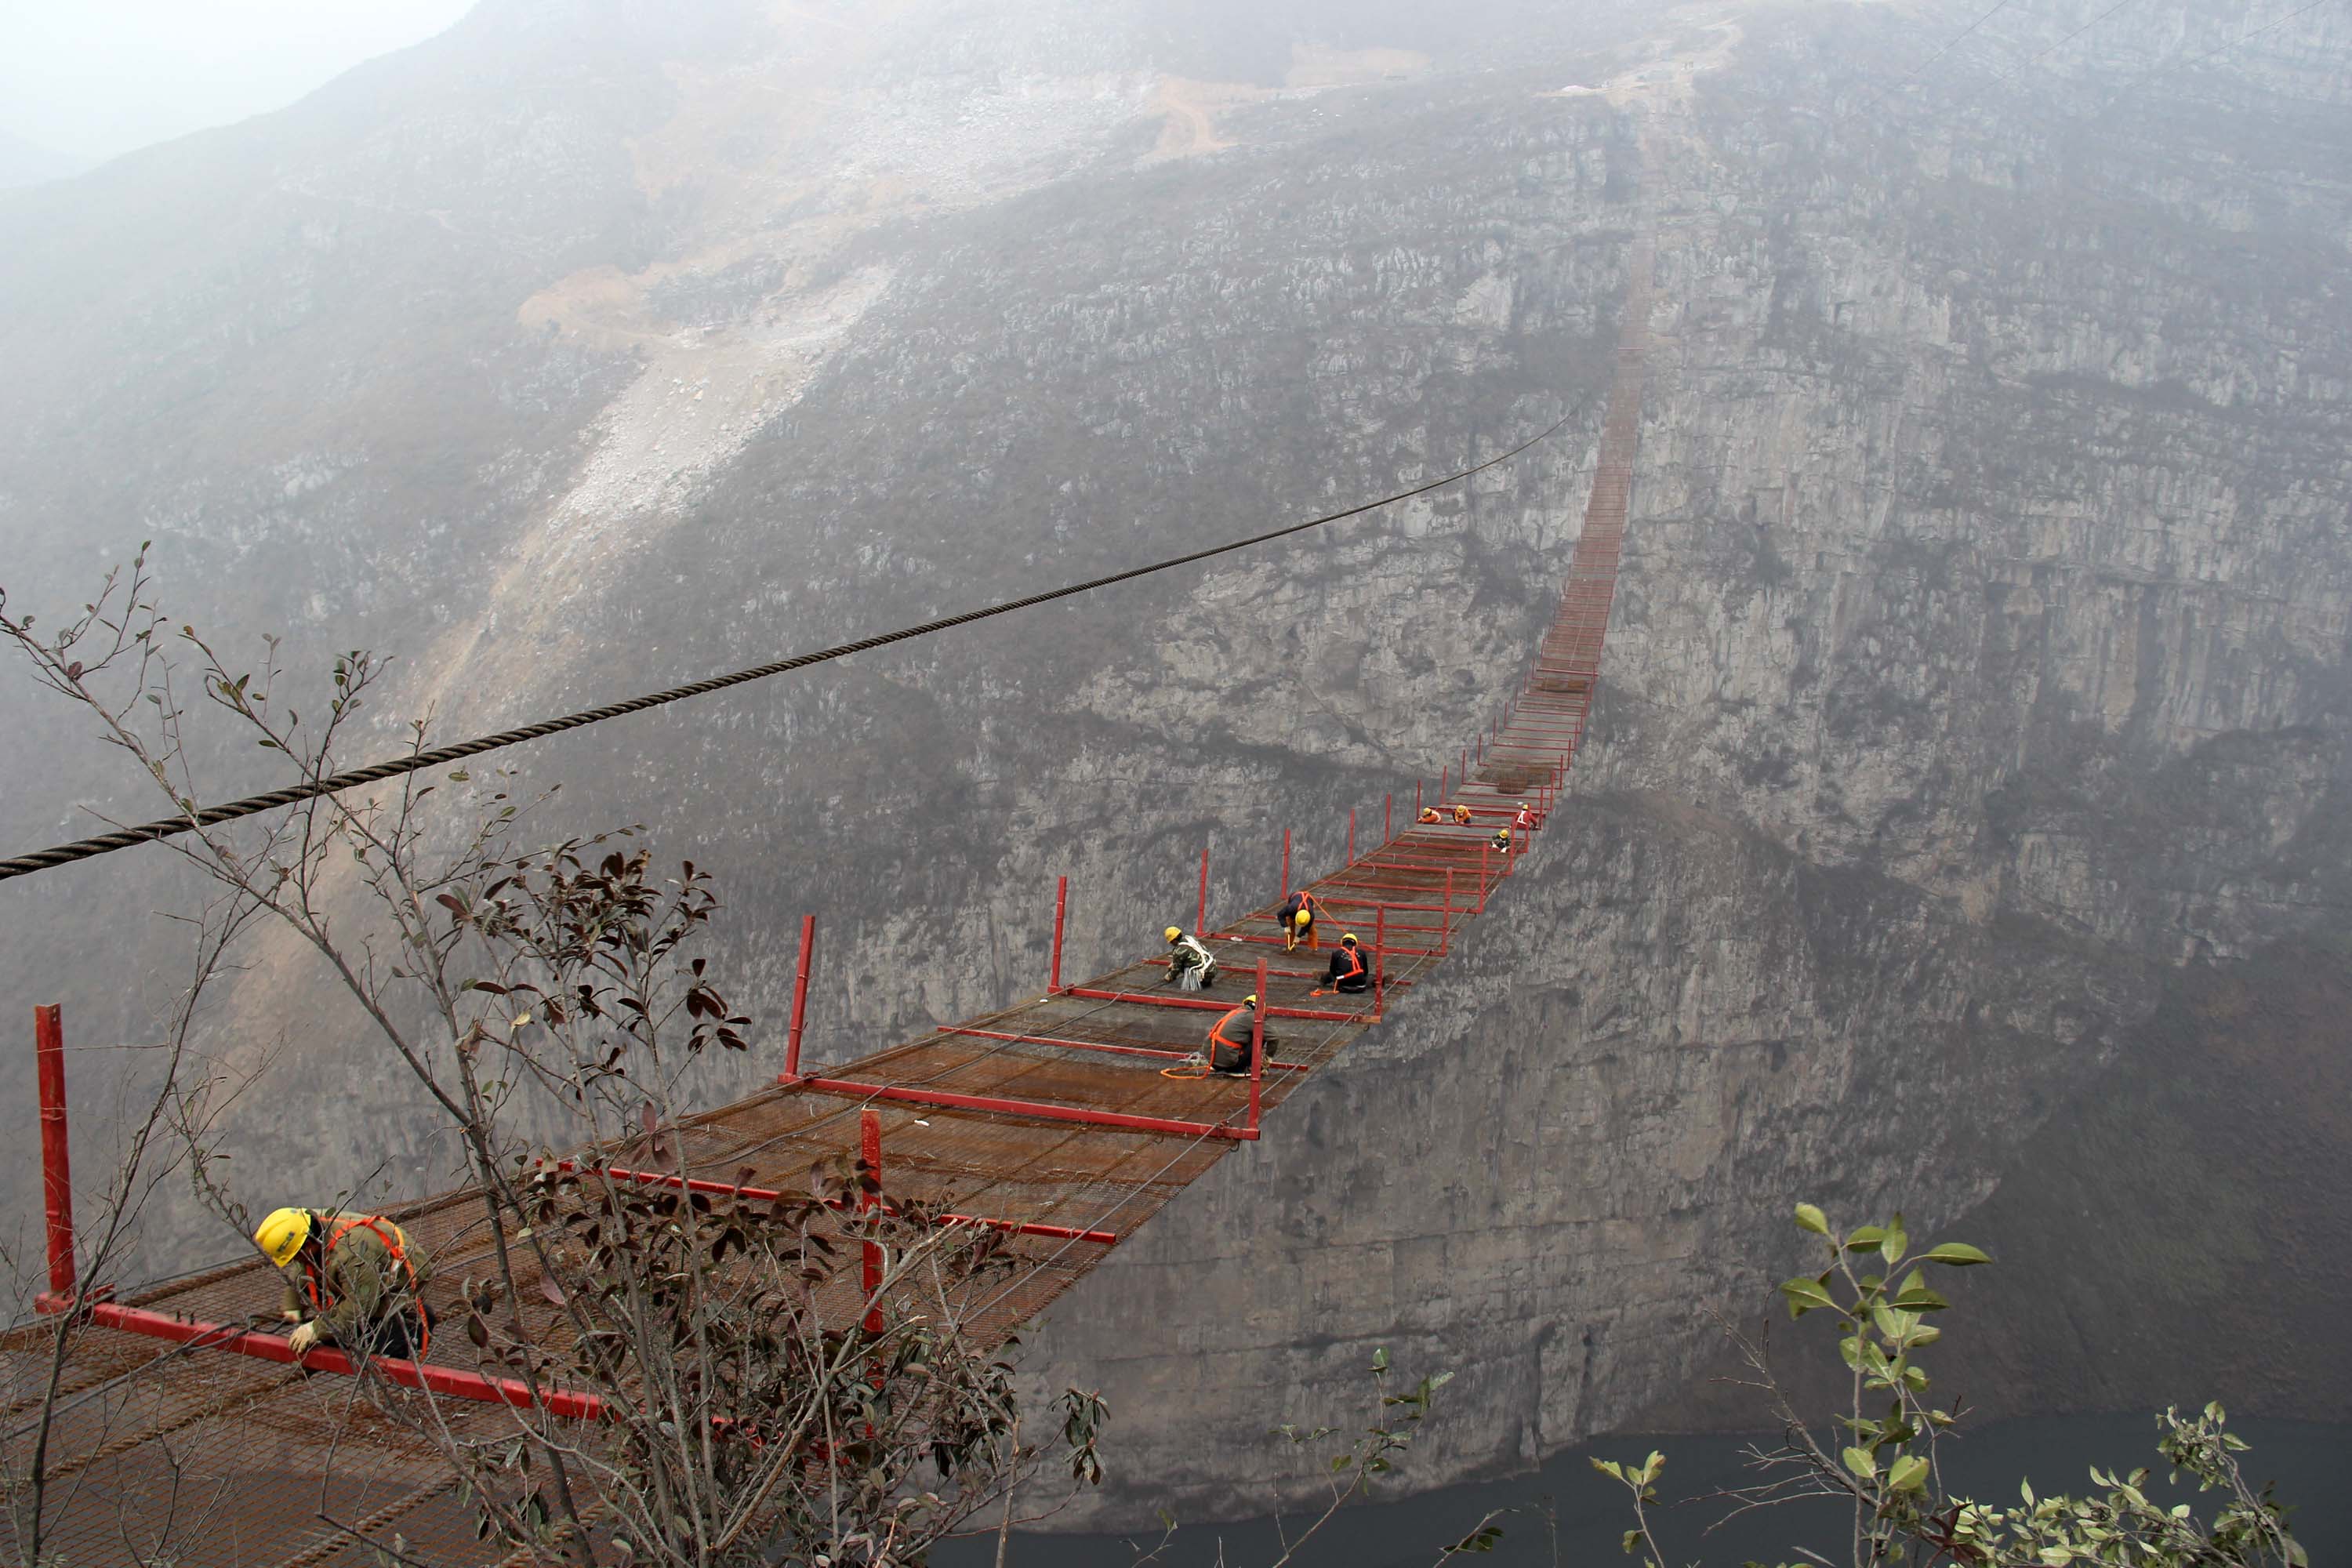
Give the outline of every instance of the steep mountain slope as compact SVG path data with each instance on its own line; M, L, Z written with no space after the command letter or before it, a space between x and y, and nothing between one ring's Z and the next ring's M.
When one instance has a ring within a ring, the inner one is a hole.
M1439 26L1427 6L960 5L614 6L497 0L442 40L372 66L292 110L1 201L0 521L12 603L76 604L103 561L154 536L182 614L320 649L377 645L412 660L379 738L429 705L452 733L638 690L1219 538L1412 480L1571 415L1571 434L1487 481L1309 542L565 738L517 758L530 782L566 784L551 826L635 821L723 877L730 996L773 1027L785 1010L794 915L825 921L813 1050L847 1055L901 1026L997 1004L1042 977L1052 873L1074 878L1077 969L1158 927L1211 842L1221 907L1270 891L1283 826L1307 858L1338 848L1342 810L1446 761L1463 710L1516 677L1575 523L1631 236L1658 236L1653 388L1598 741L1513 913L1381 1043L1289 1107L1297 1135L1229 1162L1063 1304L1032 1351L1035 1377L1106 1384L1130 1483L1105 1504L1241 1510L1263 1457L1229 1436L1333 1411L1372 1343L1461 1371L1466 1391L1422 1480L1508 1463L1676 1399L1710 1353L1705 1314L1770 1276L1788 1197L1960 1215L2128 1074L2174 973L2341 926L2347 507L2347 27L2338 11L2189 5L2101 22L2098 49L2021 63L2095 13L2009 17L1918 81L1904 76L1967 19L1846 5L1680 14L1496 4ZM225 1059L279 1062L234 1144L255 1196L430 1186L448 1155L322 981L267 946L215 1016ZM164 910L191 895L155 854L0 889L0 994L67 1000L77 1039L134 1039L178 971ZM0 829L26 846L82 830L65 801L149 815L69 721L11 688ZM207 758L221 795L268 776L252 755ZM2316 1136L2265 1183L2342 1153ZM713 1097L773 1072L757 1058L709 1081ZM208 1256L220 1238L180 1235L157 1258ZM2103 1373L2100 1399L2156 1392Z

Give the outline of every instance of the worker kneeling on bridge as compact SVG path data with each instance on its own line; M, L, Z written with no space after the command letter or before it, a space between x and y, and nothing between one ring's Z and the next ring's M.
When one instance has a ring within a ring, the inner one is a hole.
M430 1277L429 1266L415 1259L402 1227L380 1217L281 1207L269 1215L256 1232L255 1241L286 1279L282 1317L297 1324L288 1341L298 1355L325 1342L352 1352L411 1360L423 1359L429 1342L431 1319L421 1294Z
M1470 807L1465 804L1456 803L1452 809L1453 819L1456 826L1466 826L1470 825L1472 820L1472 812Z
M1164 937L1170 947L1169 978L1181 989L1188 992L1204 990L1213 986L1218 965L1213 955L1199 939L1172 925L1165 929Z
M1370 976L1354 932L1342 934L1339 944L1332 955L1324 982L1325 987L1345 994L1361 994L1370 988ZM1322 994L1319 990L1313 994L1318 996Z
M1211 1031L1205 1052L1209 1068L1213 1073L1246 1077L1251 1074L1251 1037L1259 998L1255 993L1243 1000L1242 1004L1223 1015ZM1260 1038L1265 1058L1270 1061L1276 1054L1276 1039L1260 1026Z
M1512 830L1507 826L1498 829L1489 843L1493 848L1505 854L1508 854L1512 847Z
M1443 818L1437 808L1433 805L1423 805L1418 814L1418 821L1423 825L1436 825L1442 822Z

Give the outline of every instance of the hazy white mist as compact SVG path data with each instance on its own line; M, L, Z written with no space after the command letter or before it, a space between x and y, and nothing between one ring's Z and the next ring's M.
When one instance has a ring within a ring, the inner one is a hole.
M471 0L0 0L0 142L13 137L87 165L148 144L282 108L367 58L418 42L446 28L471 7Z

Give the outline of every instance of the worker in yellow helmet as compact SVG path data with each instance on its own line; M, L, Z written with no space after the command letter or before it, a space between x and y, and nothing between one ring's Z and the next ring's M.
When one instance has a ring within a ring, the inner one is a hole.
M1468 826L1472 820L1472 810L1466 804L1456 803L1452 808L1452 814L1454 824L1460 826Z
M1418 823L1424 825L1439 825L1443 819L1435 805L1423 805L1418 815Z
M1324 977L1322 987L1310 994L1316 996L1323 995L1324 989L1349 994L1360 994L1370 989L1370 979L1355 934L1350 932L1342 935Z
M1285 940L1285 951L1288 952L1303 943L1310 952L1319 947L1314 921L1318 911L1318 901L1303 889L1292 893L1278 910L1277 921Z
M287 1207L273 1211L256 1230L255 1242L285 1279L282 1317L296 1325L288 1341L298 1355L320 1344L332 1344L352 1352L414 1360L423 1359L429 1343L431 1315L421 1296L431 1276L428 1263L417 1257L401 1227L383 1217Z
M1164 936L1170 949L1169 980L1183 991L1204 991L1213 985L1216 977L1217 964L1213 954L1199 939L1183 931L1181 927L1171 925L1165 928Z
M1249 1076L1252 1069L1251 1052L1252 1032L1259 999L1255 994L1246 996L1240 1005L1223 1015L1213 1027L1204 1052L1211 1072L1231 1076ZM1276 1045L1274 1036L1256 1024L1265 1059L1272 1060Z
M1512 846L1512 831L1507 826L1497 830L1490 842L1492 847L1496 850L1507 855L1510 852Z

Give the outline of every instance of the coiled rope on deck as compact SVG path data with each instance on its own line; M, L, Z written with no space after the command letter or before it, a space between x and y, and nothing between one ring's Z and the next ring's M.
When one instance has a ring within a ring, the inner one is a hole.
M1546 429L1494 458L1412 489L1268 531L996 605L583 711L309 781L299 784L2 860L0 880L16 878L371 784L475 757L483 753L1076 595L1271 542L1433 491L1508 461L1566 427L1568 416Z

